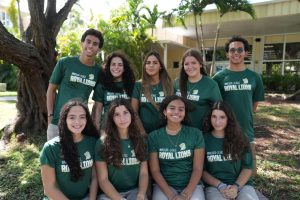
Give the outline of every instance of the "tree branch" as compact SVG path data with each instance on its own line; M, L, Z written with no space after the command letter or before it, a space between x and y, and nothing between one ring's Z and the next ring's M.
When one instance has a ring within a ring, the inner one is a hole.
M25 43L21 41L16 38L6 30L6 29L0 21L0 58L0 59L4 60L17 66L18 66L21 71L25 73L29 70L39 70L37 69L33 69L30 64L34 62L38 62L42 63L40 67L46 68L45 69L45 74L51 74L51 73L50 69L47 69L47 65L44 61L35 47L30 44Z
M68 0L64 6L63 6L58 13L58 15L56 19L56 22L54 24L53 31L55 39L63 23L67 18L67 17L73 6L78 0Z

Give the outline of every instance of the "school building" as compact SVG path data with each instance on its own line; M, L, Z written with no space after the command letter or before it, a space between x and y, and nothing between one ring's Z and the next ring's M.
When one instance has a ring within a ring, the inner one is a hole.
M224 15L222 19L216 57L217 62L214 72L229 65L225 53L224 46L227 40L233 35L240 35L246 38L250 44L250 49L248 57L245 62L249 68L261 74L296 74L300 75L300 0L272 0L259 3L253 4L257 18L253 20L249 15L243 12L231 12ZM173 78L178 76L181 65L181 58L184 52L189 48L197 48L197 43L193 15L191 14L185 18L186 29L181 25L177 25L173 27L162 26L157 28L154 32L159 44L153 47L163 55L164 61L169 71ZM202 17L202 21L204 33L204 45L206 52L206 63L209 67L212 59L213 48L219 15L217 9L213 9L204 11Z

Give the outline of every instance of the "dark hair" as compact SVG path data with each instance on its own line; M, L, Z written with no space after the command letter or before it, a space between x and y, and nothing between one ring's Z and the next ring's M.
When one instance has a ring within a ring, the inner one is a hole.
M230 43L235 42L239 42L243 43L244 47L245 52L246 51L249 51L249 45L248 41L244 38L238 35L236 35L232 36L225 45L225 50L228 54L229 50L229 47Z
M228 119L227 124L225 128L225 135L224 139L223 154L227 159L230 154L233 160L241 160L243 156L244 152L250 151L249 150L250 146L247 138L242 131L240 127L233 111L226 103L222 101L219 101L214 103L212 107L204 121L203 132L207 133L211 133L214 129L211 123L211 119L212 113L215 110L220 110L224 112Z
M191 56L195 58L202 66L200 69L200 73L203 75L207 75L206 71L204 67L204 63L200 52L198 50L194 49L188 49L184 54L182 58L181 65L182 65L181 68L179 79L179 86L181 94L185 99L187 96L187 86L188 76L184 69L184 65L185 59L189 56Z
M104 134L101 138L103 141L103 147L99 152L104 158L107 163L112 165L117 168L122 168L122 154L121 141L117 126L114 122L114 115L116 107L124 105L129 112L131 116L131 122L128 129L129 138L133 146L134 152L135 150L136 158L140 161L145 161L147 153L146 147L145 140L143 136L140 132L136 123L135 118L135 114L131 106L129 101L123 98L117 98L111 102L107 114L107 122Z
M71 131L68 129L67 122L66 122L68 114L71 108L77 106L81 106L84 110L86 114L86 119L87 121L85 127L82 132L83 135L96 137L97 138L99 137L98 133L94 125L89 112L87 105L77 100L71 100L65 104L62 108L60 114L60 118L58 124L60 141L62 154L63 158L66 162L70 169L71 176L71 180L75 182L76 181L77 181L84 175L82 170L80 166L80 162L78 152L75 144L73 138Z
M181 123L185 125L191 125L190 120L188 116L188 112L192 111L191 110L191 106L189 102L184 98L180 96L176 95L170 95L165 97L160 106L161 122L161 127L163 127L167 125L167 120L164 114L164 112L167 108L167 107L172 101L177 100L182 101L184 103L185 107L185 116L182 122Z
M114 78L110 70L110 66L113 58L118 57L122 60L124 69L124 71L122 74L122 80L127 96L131 97L132 95L133 90L135 82L135 76L133 70L132 70L130 61L124 53L117 51L108 55L106 59L105 66L101 72L99 76L99 81L108 91L115 92L123 93L123 88L116 87L114 83Z
M154 52L156 51L151 51L146 55L143 63L142 78L142 90L144 94L147 99L155 108L159 109L159 108L153 99L151 95L151 89L152 87L150 81L150 76L147 74L145 66L146 66L147 59L151 56L155 56L159 62L160 64L159 78L162 85L165 96L169 95L173 93L173 84L171 79L159 54L160 53Z
M85 31L81 38L81 42L84 42L87 36L90 35L97 37L99 40L99 48L101 49L104 43L104 39L102 33L100 31L93 29L89 29Z

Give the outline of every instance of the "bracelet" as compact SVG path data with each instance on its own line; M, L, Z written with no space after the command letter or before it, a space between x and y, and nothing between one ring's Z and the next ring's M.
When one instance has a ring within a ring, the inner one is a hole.
M227 186L228 185L222 182L220 182L217 186L217 188L219 191L226 188Z
M189 200L189 197L187 193L186 192L182 192L180 195L184 197L187 197Z
M51 113L47 115L49 116L47 117L51 117L55 114Z
M235 185L236 185L239 193L241 189L241 186L236 182L232 184Z

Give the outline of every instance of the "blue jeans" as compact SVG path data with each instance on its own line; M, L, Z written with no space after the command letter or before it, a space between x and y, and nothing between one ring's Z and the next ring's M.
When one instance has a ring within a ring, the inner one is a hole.
M154 184L153 192L152 196L152 200L168 200L167 196L165 194L160 188L157 184ZM203 189L202 185L197 185L190 198L190 200L205 200ZM171 187L170 187L174 193L174 195L180 194L181 191L178 191Z

